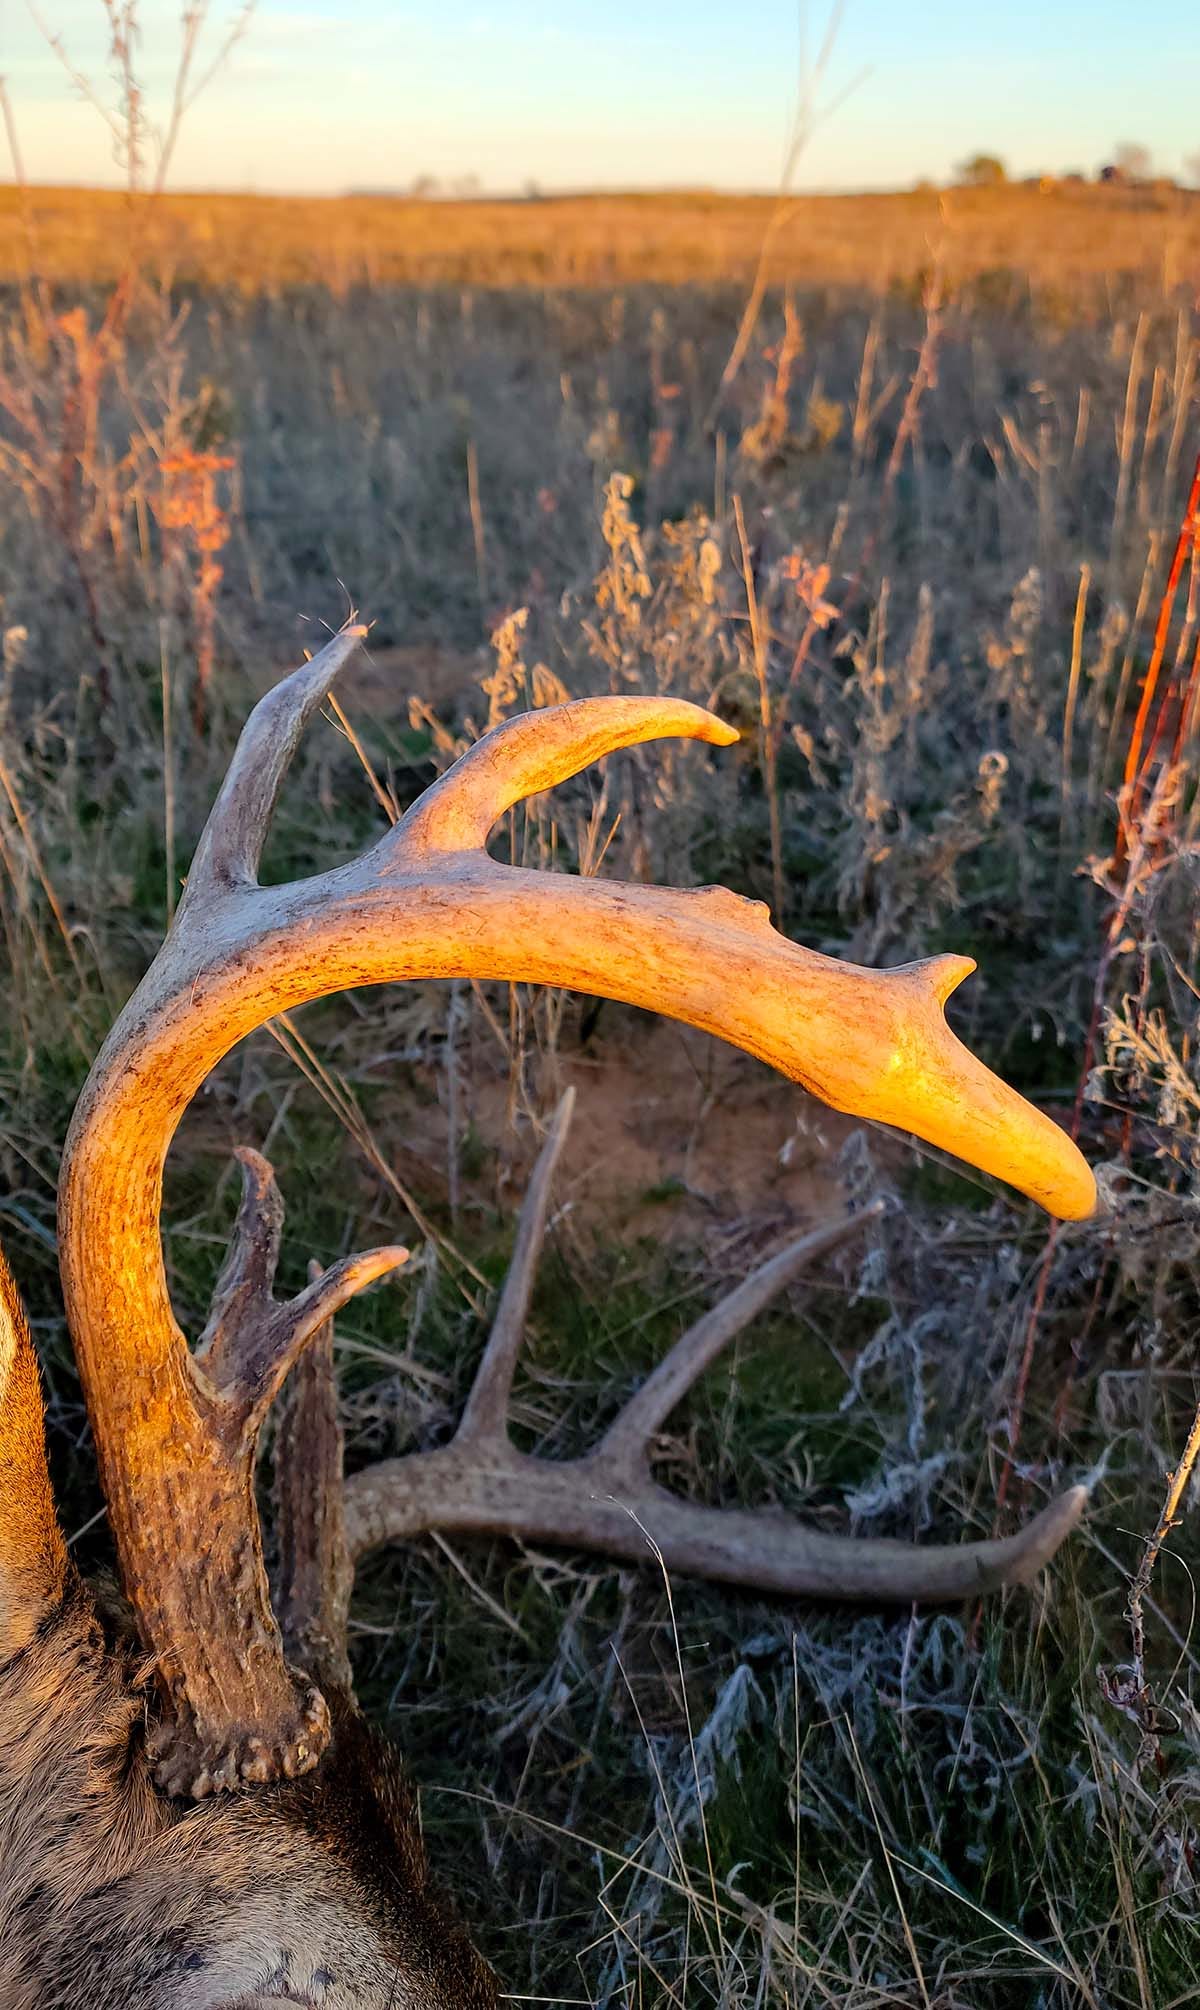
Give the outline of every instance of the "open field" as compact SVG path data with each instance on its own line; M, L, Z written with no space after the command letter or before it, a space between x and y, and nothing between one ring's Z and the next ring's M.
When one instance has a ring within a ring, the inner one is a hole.
M1147 1602L1147 1696L1114 1708L1101 1674L1130 1660L1125 1592L1197 1397L1200 1089L1196 1060L1200 557L1188 550L1141 744L1149 764L1118 853L1116 802L1152 657L1156 615L1200 443L1200 200L1176 194L1015 190L798 204L777 253L795 285L770 288L740 368L721 389L768 208L701 197L458 206L173 197L155 224L179 293L148 283L114 333L96 334L120 256L121 201L34 191L52 297L10 291L0 324L0 960L0 1234L30 1298L49 1382L55 1474L87 1564L107 1553L55 1276L53 1183L67 1115L98 1043L159 940L246 704L356 602L375 627L332 715L310 729L271 847L271 876L314 872L363 844L489 722L569 693L667 691L708 704L744 730L728 754L673 742L628 753L507 820L492 849L520 862L755 894L796 939L873 964L962 950L982 965L949 1012L964 1038L1105 1164L1106 1215L1051 1239L1035 1210L898 1139L826 1115L789 1084L696 1034L585 1000L447 985L369 990L313 1007L230 1055L189 1112L169 1169L165 1244L178 1314L195 1332L235 1208L234 1144L266 1150L288 1201L285 1275L375 1241L409 1240L422 1257L338 1324L352 1460L439 1442L465 1392L533 1153L563 1086L580 1091L514 1412L521 1443L555 1457L582 1448L687 1322L764 1252L846 1202L885 1197L884 1218L767 1315L670 1421L656 1470L698 1500L778 1506L829 1527L939 1539L1016 1525L1064 1483L1093 1482L1089 1519L1038 1586L945 1614L804 1610L557 1552L429 1543L373 1562L357 1590L354 1643L361 1695L411 1757L433 1846L518 2000L623 2007L1167 2010L1196 1998L1200 1763L1189 1508ZM20 276L17 205L0 209L0 272ZM945 297L921 295L940 253Z
M35 187L25 200L10 186L0 189L0 280L20 276L26 256L28 220L37 231L41 269L57 282L87 287L111 284L121 269L131 224L179 285L260 294L294 286L343 290L355 286L590 287L696 283L745 284L755 272L764 231L777 211L775 198L703 192L583 195L523 200L420 201L399 197L351 196L329 199L212 194L174 195L132 209L123 194ZM1158 184L1135 188L1067 183L871 195L788 198L768 263L771 280L822 286L909 287L940 257L951 287L986 280L993 293L1023 290L1079 308L1078 288L1100 293L1133 280L1150 294L1194 287L1200 244L1200 192Z

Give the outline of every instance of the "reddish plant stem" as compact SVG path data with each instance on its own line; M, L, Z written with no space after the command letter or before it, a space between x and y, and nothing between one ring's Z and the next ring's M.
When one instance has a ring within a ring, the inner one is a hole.
M1092 1008L1084 1045L1084 1052L1068 1132L1074 1142L1078 1141L1088 1080L1092 1069L1102 1021L1109 974L1125 929L1139 875L1129 871L1107 928L1093 987ZM1040 1321L1044 1307L1060 1226L1056 1220L1050 1226L1025 1332L1018 1375L1008 1419L1008 1447L997 1493L998 1511L1004 1507L1021 1437L1025 1405Z
M1181 765L1185 745L1190 733L1194 729L1198 702L1200 698L1200 632L1196 637L1190 668L1179 706L1170 759L1172 769L1178 771ZM1197 554L1200 559L1200 549Z
M1113 864L1116 904L1108 922L1093 989L1092 1008L1070 1127L1071 1139L1078 1140L1087 1081L1094 1063L1111 967L1125 934L1133 900L1152 852L1162 849L1162 833L1155 833L1157 789L1147 800L1153 766L1169 713L1170 688L1163 694L1150 742L1143 753L1147 725L1165 655L1178 588L1188 556L1200 549L1200 459L1198 455L1158 613L1150 660L1124 766ZM1032 1365L1058 1237L1058 1223L1049 1232L1025 1331L1015 1389L1008 1419L1008 1449L998 1489L998 1505L1004 1507L1019 1445ZM1198 641L1185 689L1180 694L1169 772L1178 768L1186 740L1187 721L1200 685L1200 645ZM1123 1131L1122 1150L1127 1155L1131 1141L1128 1122ZM1062 1417L1066 1399L1060 1394L1058 1413Z
M1165 717L1162 707L1144 761L1142 751L1148 720L1163 663L1177 591L1189 550L1194 549L1200 536L1200 458L1198 454L1188 497L1159 608L1149 665L1127 752L1120 795L1115 861L1118 870L1125 862L1132 837L1142 820L1148 775Z

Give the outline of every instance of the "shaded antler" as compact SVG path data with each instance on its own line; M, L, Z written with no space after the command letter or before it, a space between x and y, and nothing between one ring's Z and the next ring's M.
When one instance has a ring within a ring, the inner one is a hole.
M343 1476L343 1441L336 1380L333 1318L322 1323L287 1382L280 1404L274 1447L274 1525L277 1553L273 1603L287 1657L325 1688L352 1693L352 1678L348 1654L348 1620L354 1570L346 1538ZM320 1278L320 1265L311 1263L310 1281Z
M800 1237L761 1265L685 1333L625 1405L593 1451L575 1460L553 1461L519 1452L508 1437L508 1398L545 1226L549 1184L570 1120L573 1092L568 1091L556 1114L521 1212L513 1259L478 1372L456 1435L447 1447L378 1462L346 1481L345 1537L351 1557L432 1531L508 1537L599 1552L644 1563L654 1546L667 1570L782 1594L885 1603L948 1602L1033 1578L1079 1521L1088 1496L1084 1487L1070 1488L1013 1537L946 1545L920 1545L893 1539L830 1535L813 1530L781 1512L714 1509L680 1499L653 1481L650 1468L654 1436L679 1401L735 1338L816 1259L845 1243L884 1211L881 1201Z
M1018 1185L1057 1214L1085 1216L1095 1203L1092 1176L1069 1138L980 1065L947 1029L941 1004L973 965L955 956L881 973L839 964L777 936L763 907L716 888L680 892L504 867L482 848L490 823L515 801L566 778L607 751L661 735L729 744L737 734L697 706L665 698L598 698L521 716L487 734L365 856L305 881L263 888L255 878L277 793L303 727L364 632L352 627L267 695L251 714L200 843L170 935L109 1036L82 1092L67 1140L60 1189L60 1254L66 1300L125 1584L156 1667L164 1705L155 1733L161 1783L188 1791L304 1770L316 1762L325 1732L320 1694L288 1668L268 1594L252 1488L255 1443L265 1400L335 1304L400 1258L388 1250L284 1311L269 1296L273 1227L253 1198L202 1359L192 1357L170 1309L158 1224L165 1156L183 1110L213 1066L243 1036L279 1012L343 988L391 979L457 976L558 984L661 1011L732 1040L842 1109L899 1125Z

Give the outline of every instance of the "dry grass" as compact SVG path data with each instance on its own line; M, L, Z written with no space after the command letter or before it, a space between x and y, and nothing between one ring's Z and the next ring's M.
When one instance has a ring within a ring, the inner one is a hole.
M298 286L346 290L354 286L585 287L699 283L745 285L754 273L763 234L777 207L771 197L686 192L567 196L546 199L430 202L386 197L300 198L213 194L165 196L152 214L149 253L179 286L257 294ZM1200 193L1158 185L1140 189L1068 184L1033 186L788 199L786 222L773 240L771 282L885 290L916 285L937 257L953 289L979 282L1080 308L1079 288L1100 299L1113 286L1136 284L1142 296L1170 296L1193 279L1200 245ZM74 288L112 285L122 271L127 230L145 228L145 209L117 193L38 187L28 197L46 277ZM0 188L0 280L17 278L24 268L26 229L18 190Z

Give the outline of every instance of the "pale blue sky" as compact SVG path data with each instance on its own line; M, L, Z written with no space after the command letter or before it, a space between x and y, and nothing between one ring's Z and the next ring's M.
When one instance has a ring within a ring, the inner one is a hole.
M188 118L170 184L332 192L354 186L403 187L423 172L446 178L475 174L488 188L691 185L774 187L794 107L800 40L797 0L601 0L441 0L436 6L377 0L260 0L245 39ZM847 0L825 97L869 71L811 143L799 168L802 188L886 187L948 177L957 161L978 148L1001 153L1014 173L1098 166L1120 141L1143 141L1167 173L1200 152L1200 27L1192 0L1145 0L1133 11L1106 0L914 0ZM107 135L94 110L79 102L23 0L0 0L0 74L6 74L31 179L106 182L118 178ZM101 0L37 0L41 17L108 94ZM179 0L144 0L143 65L153 112L165 113ZM824 14L810 8L810 40L818 43ZM0 137L0 179L9 172ZM228 9L214 9L214 32Z

